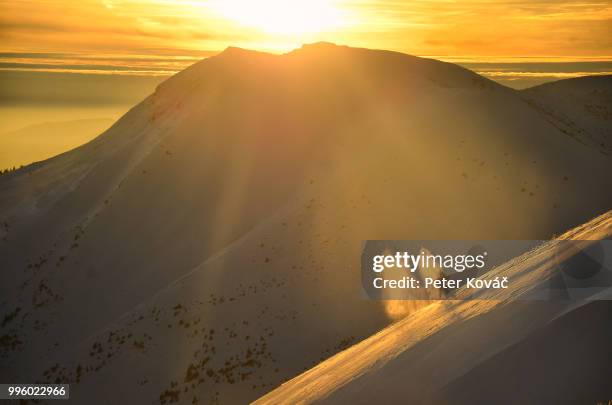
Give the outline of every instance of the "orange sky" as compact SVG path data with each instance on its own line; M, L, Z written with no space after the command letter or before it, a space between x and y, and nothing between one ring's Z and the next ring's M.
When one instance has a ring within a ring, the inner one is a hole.
M291 49L302 43L323 40L351 45L398 50L416 55L487 56L612 56L612 1L514 0L510 1L488 0L408 0L316 0L304 1L278 0L178 1L160 0L14 0L0 2L0 52L50 52L141 55L188 54L193 51L217 51L231 45L275 51Z
M0 0L0 134L46 121L67 121L85 118L117 118L153 91L162 80L201 59L233 46L276 52L282 52L316 41L392 50L420 56L428 56L456 63L510 87L523 88L554 80L596 74L612 74L612 0L303 0Z

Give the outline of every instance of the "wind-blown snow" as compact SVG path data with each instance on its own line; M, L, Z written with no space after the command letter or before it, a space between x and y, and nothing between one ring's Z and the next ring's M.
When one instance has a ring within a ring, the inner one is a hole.
M609 301L594 304L584 300L576 301L530 302L517 300L551 278L557 268L559 243L555 240L512 260L481 277L508 276L512 281L508 289L492 290L486 300L438 301L423 308L291 380L253 403L258 404L288 404L320 402L350 404L385 403L477 403L484 402L507 403L561 403L602 399L612 392L609 382L609 338L612 334L609 315L612 308ZM556 328L556 335L532 348L535 352L512 359L517 365L509 372L504 367L508 364L495 356L522 342L529 342L532 336L583 305L597 312L582 312L562 328ZM612 211L560 236L559 240L598 240L612 236ZM603 323L587 324L581 339L568 346L562 345L568 334L567 328L574 328L594 318ZM496 373L487 384L483 380L466 378L469 372L490 361L489 373ZM582 375L571 372L578 367L570 361L575 352L591 368ZM546 362L546 372L539 375L531 371ZM556 348L552 358L546 353L545 346ZM566 373L576 380L569 384L563 384ZM603 293L612 298L612 288ZM523 393L513 387L519 384Z

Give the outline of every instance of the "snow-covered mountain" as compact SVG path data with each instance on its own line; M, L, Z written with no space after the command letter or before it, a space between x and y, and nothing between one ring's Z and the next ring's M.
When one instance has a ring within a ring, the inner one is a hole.
M580 142L598 148L600 152L608 155L612 154L612 76L591 76L564 80L548 83L524 90L521 92L529 102L548 116L552 124L556 126L564 133Z
M361 295L359 264L362 239L546 239L608 210L612 202L612 160L596 147L566 136L546 113L518 93L452 64L392 52L313 44L280 56L232 48L198 63L162 83L156 91L96 139L72 151L0 177L0 320L0 381L71 381L71 395L77 403L152 402L242 403L254 399L320 361L381 329L391 321L384 307Z
M612 354L612 289L608 288L585 300L530 301L523 299L558 273L558 253L565 245L555 239L491 271L489 277L506 276L513 280L507 290L491 290L486 299L462 301L437 301L323 362L257 400L255 404L289 404L322 402L328 404L369 404L374 403L397 404L556 404L603 403L611 396ZM594 240L609 239L612 235L612 211L562 235L559 240Z

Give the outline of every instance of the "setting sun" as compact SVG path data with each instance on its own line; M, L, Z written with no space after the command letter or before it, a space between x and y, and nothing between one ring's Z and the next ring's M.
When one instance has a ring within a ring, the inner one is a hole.
M266 0L255 2L247 0L216 1L214 8L221 16L247 28L253 28L266 33L283 35L312 34L329 31L344 24L346 16L332 1L326 0L295 1L281 0Z

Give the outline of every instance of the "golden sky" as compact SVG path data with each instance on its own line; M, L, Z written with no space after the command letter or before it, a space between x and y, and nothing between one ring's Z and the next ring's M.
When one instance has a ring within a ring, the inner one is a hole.
M165 0L1 0L0 5L0 52L88 53L94 55L117 54L147 55L188 54L192 51L216 52L230 45L274 51L282 51L294 48L302 43L323 40L351 45L398 50L416 55L479 56L581 56L600 57L612 55L612 1L501 0L317 0L296 1L288 0L211 0L207 1Z
M206 57L233 46L283 53L306 43L325 41L355 46L392 50L454 62L510 87L523 88L558 79L597 74L612 74L612 0L214 0L0 0L0 133L45 121L108 117L115 118L148 95L168 76Z
M0 0L0 84L12 83L15 88L23 86L7 76L9 72L90 73L118 76L166 77L205 57L232 46L275 52L284 52L312 42L325 41L355 46L393 50L420 56L428 56L460 64L485 76L514 87L525 87L546 81L595 74L612 74L612 0L272 0ZM0 102L8 97L0 90Z

